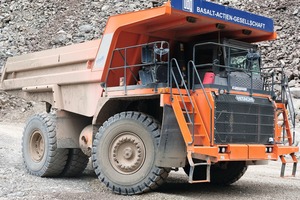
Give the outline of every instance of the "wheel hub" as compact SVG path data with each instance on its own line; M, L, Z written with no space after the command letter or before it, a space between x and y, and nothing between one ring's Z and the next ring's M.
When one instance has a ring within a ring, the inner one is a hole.
M130 174L134 173L140 169L144 162L145 158L145 147L141 139L136 135L132 133L127 133L127 132L117 136L113 141L111 145L111 152L109 156L110 161L114 169L120 173L125 174Z
M45 148L44 139L40 131L36 130L31 136L30 141L30 146L29 144L31 158L36 162L38 162L42 160L44 154Z
M123 157L128 160L132 157L133 151L131 147L128 147L124 149L124 152Z

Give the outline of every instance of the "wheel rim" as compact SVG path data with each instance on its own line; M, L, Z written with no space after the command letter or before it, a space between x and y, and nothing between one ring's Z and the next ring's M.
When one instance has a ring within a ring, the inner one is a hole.
M109 160L111 164L115 170L122 174L126 174L126 175L135 173L136 172L143 166L145 159L145 146L141 139L135 134L129 132L125 132L116 136L110 146L110 149Z
M31 134L29 149L30 147L30 154L33 161L38 162L42 160L44 154L45 148L44 140L43 136L40 132L39 130L35 130L32 135Z

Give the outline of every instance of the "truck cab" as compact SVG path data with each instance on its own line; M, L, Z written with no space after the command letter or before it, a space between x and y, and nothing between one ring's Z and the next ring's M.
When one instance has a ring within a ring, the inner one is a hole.
M243 174L249 164L258 164L268 160L276 160L279 156L284 164L280 175L284 177L285 160L281 153L285 152L291 155L293 164L293 174L295 174L297 160L293 152L297 152L297 147L293 147L293 133L291 126L295 127L295 114L284 75L279 83L274 80L270 69L264 68L258 46L254 43L262 41L271 40L276 38L272 19L205 1L172 1L165 4L166 11L149 21L145 19L137 20L129 26L119 26L116 34L112 56L108 55L110 61L102 62L103 68L103 78L104 93L107 97L120 98L124 95L132 99L133 104L139 105L143 96L149 110L141 110L152 115L161 122L161 138L157 152L156 165L162 167L184 167L191 183L205 182L226 183L231 183ZM129 40L123 41L122 30L128 38L136 38L132 44L125 45ZM160 111L149 105L156 101L161 106ZM274 84L280 84L281 91L274 91ZM288 140L290 147L283 147L284 140ZM283 118L284 123L278 123L278 118ZM224 177L219 176L222 170ZM99 66L96 61L94 68ZM233 168L239 169L233 173ZM146 12L140 16L146 16ZM119 34L121 40L117 40ZM137 97L138 101L133 100Z

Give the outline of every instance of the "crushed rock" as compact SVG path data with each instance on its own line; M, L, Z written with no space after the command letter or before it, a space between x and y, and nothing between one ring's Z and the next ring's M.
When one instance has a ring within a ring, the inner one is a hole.
M28 0L0 0L0 72L8 57L44 50L101 38L109 16L117 14L146 9L156 6L162 5L167 0L158 0L154 1L142 0L138 1L130 0L123 1L111 0L83 0L63 1L53 0L49 1L39 0L34 1ZM300 86L300 37L300 12L299 1L279 0L280 1L267 0L263 1L253 0L210 0L214 2L270 17L274 19L274 23L278 36L277 40L263 42L258 44L261 50L262 58L265 67L284 67L283 71L280 69L274 71L274 76L275 80L279 80L283 72L287 75L290 87L297 88ZM6 115L9 109L13 110L20 109L20 113L24 113L33 106L33 102L27 102L24 100L18 100L9 96L5 97L6 93L1 92L1 118Z

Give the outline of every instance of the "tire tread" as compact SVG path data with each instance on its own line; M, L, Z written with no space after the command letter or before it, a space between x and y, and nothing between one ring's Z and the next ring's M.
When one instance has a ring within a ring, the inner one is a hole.
M123 188L117 187L110 182L101 171L97 163L96 149L101 139L103 132L108 126L117 121L123 119L132 119L136 120L140 122L151 132L152 136L158 146L160 135L160 126L159 122L154 119L150 116L143 113L137 112L127 111L129 112L123 112L115 115L111 117L104 123L102 127L100 127L98 132L96 135L93 145L92 161L95 172L101 182L102 182L110 189L114 192L118 194L127 195L139 194L150 191L150 190L154 190L164 183L164 182L167 177L170 170L166 168L158 167L154 166L154 168L147 178L144 179L144 182L135 187L128 188Z
M36 176L47 177L54 177L59 176L62 171L64 168L67 160L68 152L66 149L63 149L57 148L57 142L55 128L56 124L54 116L50 114L46 113L42 113L35 115L29 119L24 129L22 143L22 154L25 166L25 167L29 173ZM33 120L37 120L43 123L41 124L46 126L47 133L45 133L48 138L49 142L49 146L45 147L45 151L48 150L47 157L43 167L40 170L36 171L32 170L27 162L26 162L24 154L24 149L28 144L24 144L24 134L26 134L26 130L30 124Z
M69 152L67 162L60 176L69 177L75 177L81 175L88 163L89 159L89 157L82 152L81 149L69 149Z

